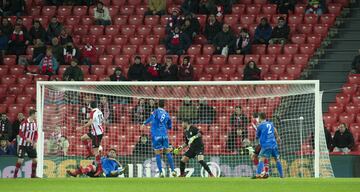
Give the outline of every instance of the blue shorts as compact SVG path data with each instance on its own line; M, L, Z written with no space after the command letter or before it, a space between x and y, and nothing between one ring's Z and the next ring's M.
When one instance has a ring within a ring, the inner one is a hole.
M166 149L169 148L169 141L168 136L152 136L152 141L153 149L156 150Z
M259 157L264 157L268 159L271 157L274 157L275 159L279 159L279 155L280 157L278 150L278 148L276 147L272 148L261 148L259 155Z

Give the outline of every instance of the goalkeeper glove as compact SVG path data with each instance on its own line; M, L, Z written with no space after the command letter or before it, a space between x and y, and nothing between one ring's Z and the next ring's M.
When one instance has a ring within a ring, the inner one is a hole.
M173 151L174 155L178 155L180 153L181 149L181 147L177 148L176 147Z

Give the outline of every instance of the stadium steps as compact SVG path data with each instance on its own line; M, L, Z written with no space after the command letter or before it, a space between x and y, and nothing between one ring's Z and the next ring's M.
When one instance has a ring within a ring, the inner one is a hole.
M347 80L347 76L351 68L351 63L354 57L358 52L360 42L360 38L358 35L360 32L360 9L358 1L353 1L349 8L345 8L342 13L342 17L337 18L336 22L336 26L331 28L329 35L315 55L311 62L311 68L307 71L308 79L320 79L321 90L329 90L324 93L322 106L323 112L327 112L329 103L335 102L335 97L337 93L341 92L341 87Z

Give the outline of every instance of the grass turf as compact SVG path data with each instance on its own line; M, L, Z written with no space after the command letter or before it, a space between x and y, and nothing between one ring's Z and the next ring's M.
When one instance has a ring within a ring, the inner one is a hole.
M190 192L194 191L207 192L222 192L240 191L242 192L267 191L304 192L312 191L316 192L360 191L360 179L351 178L321 179L310 179L288 178L283 179L275 178L270 178L266 180L252 180L248 178L166 178L162 179L158 178L79 178L64 178L62 179L0 179L0 187L1 191L8 192L14 191L19 192L72 192L70 191L79 192L127 192Z

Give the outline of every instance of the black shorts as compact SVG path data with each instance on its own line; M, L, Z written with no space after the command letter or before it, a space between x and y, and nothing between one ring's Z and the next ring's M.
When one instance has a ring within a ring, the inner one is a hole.
M31 146L19 146L18 157L19 158L24 158L26 152L26 154L27 154L29 158L37 158L37 152L35 148Z
M203 155L204 153L204 147L202 146L196 146L192 147L192 146L185 152L185 156L189 158L194 158L199 155Z
M103 135L102 134L100 135L94 135L90 133L86 134L89 136L92 141L92 148L98 148L100 146Z

